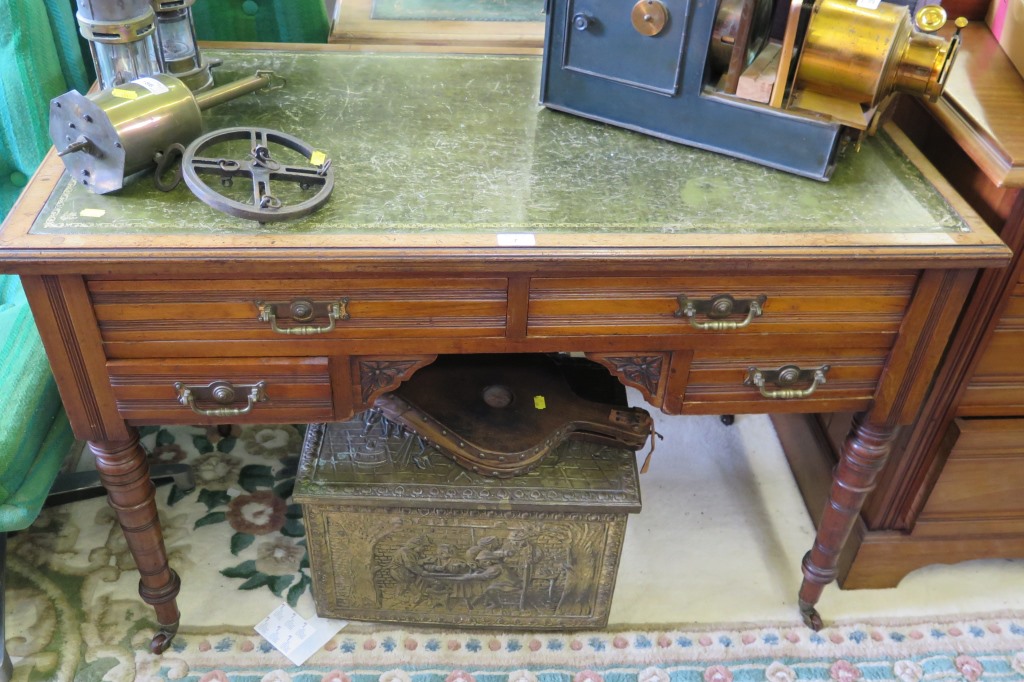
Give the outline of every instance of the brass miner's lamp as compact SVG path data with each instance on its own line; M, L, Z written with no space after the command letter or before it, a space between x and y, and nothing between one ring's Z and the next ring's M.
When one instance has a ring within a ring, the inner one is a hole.
M208 63L204 61L197 45L192 9L195 0L152 0L152 7L156 14L157 35L163 64L163 72L176 77L181 80L193 91L205 90L213 85L211 67L216 66L218 62Z
M78 0L77 18L81 34L89 43L96 70L100 88L105 89L124 84L141 77L157 74L162 71L161 59L156 44L156 17L149 0Z

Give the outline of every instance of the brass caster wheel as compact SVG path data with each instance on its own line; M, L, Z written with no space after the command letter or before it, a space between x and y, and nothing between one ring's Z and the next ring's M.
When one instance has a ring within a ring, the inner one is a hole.
M823 622L821 617L813 605L801 603L800 608L801 615L806 626L816 632L821 630L823 627Z
M162 654L170 645L178 629L178 623L168 626L163 626L153 638L150 644L150 651L156 655Z

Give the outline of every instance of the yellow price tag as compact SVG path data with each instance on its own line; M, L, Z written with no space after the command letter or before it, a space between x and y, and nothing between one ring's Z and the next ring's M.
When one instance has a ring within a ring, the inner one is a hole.
M312 165L319 166L323 164L326 160L326 154L321 151L313 151L310 157L310 162Z
M537 395L539 396L534 396L534 404L536 409L541 410L546 409L546 404L545 397L541 395Z
M111 90L111 95L114 97L124 99L133 100L138 98L138 94L132 90L128 90L119 88L115 88Z

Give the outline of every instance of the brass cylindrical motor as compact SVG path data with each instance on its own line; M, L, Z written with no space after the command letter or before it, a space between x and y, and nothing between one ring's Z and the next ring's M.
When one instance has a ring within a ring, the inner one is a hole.
M903 92L935 99L941 94L958 42L915 30L908 8L881 1L876 8L861 7L851 0L816 0L800 55L795 81L795 89L813 91L872 107L894 92Z
M122 188L127 177L153 166L155 155L175 143L186 145L203 133L201 111L268 85L273 75L269 72L258 72L256 75L196 94L181 80L164 74L143 78L86 96L72 90L52 100L50 111L50 136L71 176L97 194L104 194Z

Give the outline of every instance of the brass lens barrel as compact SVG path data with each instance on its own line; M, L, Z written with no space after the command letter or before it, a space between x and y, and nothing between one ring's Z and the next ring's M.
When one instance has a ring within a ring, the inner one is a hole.
M908 8L882 1L876 9L861 7L849 0L817 0L808 28L796 77L796 88L809 90L870 106L875 105L894 91L936 97L942 90L946 66L955 52L955 45L946 39L914 31Z

